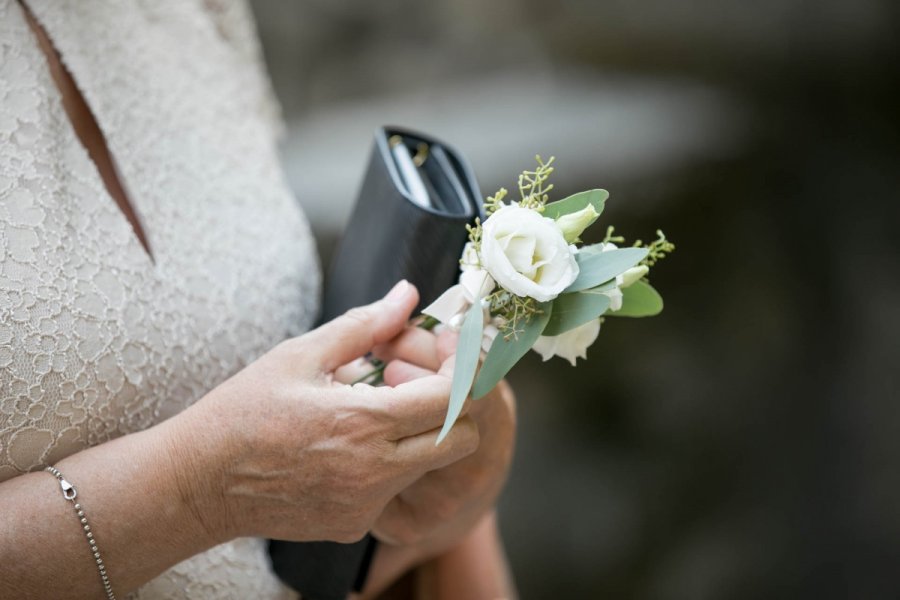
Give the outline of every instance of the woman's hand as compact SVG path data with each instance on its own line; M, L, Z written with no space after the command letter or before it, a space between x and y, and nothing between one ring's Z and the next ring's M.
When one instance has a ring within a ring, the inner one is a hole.
M463 416L443 443L435 447L436 436L443 421L450 392L451 373L433 371L378 389L365 384L349 386L334 380L333 371L401 333L419 297L414 287L402 281L384 300L356 309L303 336L284 342L220 386L182 415L183 464L190 465L181 485L187 497L202 498L197 511L210 528L226 529L231 536L251 535L281 539L354 541L365 535L379 517L405 508L383 509L398 493L430 471L436 472L473 452L478 446L477 427L471 417ZM411 501L417 503L429 493L421 485L412 489ZM473 465L464 472L477 474ZM198 445L211 451L197 452Z
M509 385L503 381L484 398L472 402L469 415L478 425L481 440L477 451L459 461L426 473L392 499L378 518L373 532L380 540L394 544L418 545L423 559L441 552L456 543L490 511L505 481L512 458L515 434L515 400ZM386 385L400 387L435 377L435 373L447 372L448 363L452 365L457 336L447 330L437 335L411 326L393 341L377 346L374 354L388 363L384 374Z

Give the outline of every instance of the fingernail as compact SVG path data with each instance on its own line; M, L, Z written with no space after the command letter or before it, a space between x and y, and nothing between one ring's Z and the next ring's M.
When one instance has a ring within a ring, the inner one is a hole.
M385 297L385 300L390 301L398 301L403 298L406 294L409 287L409 283L404 279L396 284Z

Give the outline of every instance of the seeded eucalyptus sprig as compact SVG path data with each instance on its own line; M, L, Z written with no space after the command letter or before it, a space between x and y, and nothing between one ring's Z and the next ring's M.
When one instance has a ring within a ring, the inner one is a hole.
M657 239L645 246L641 240L637 240L634 244L634 247L646 247L648 250L648 255L640 264L650 267L654 266L657 262L672 253L675 249L675 244L667 240L665 235L662 230L657 230Z
M551 166L556 157L551 157L547 162L543 161L540 155L535 155L538 166L534 171L525 171L519 175L518 184L521 198L519 205L525 208L530 208L542 212L549 199L548 193L554 188L553 183L544 187L555 169Z
M501 318L498 328L505 339L517 338L522 329L522 322L528 323L534 316L542 313L536 301L529 297L521 297L501 289L500 288L487 296L491 314Z

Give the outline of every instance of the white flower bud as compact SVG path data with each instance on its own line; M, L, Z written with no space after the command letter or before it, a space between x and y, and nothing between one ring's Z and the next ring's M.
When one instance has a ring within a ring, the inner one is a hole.
M562 232L567 243L574 243L589 225L593 223L599 215L593 205L590 204L579 211L563 215L556 219L556 223Z
M639 265L626 270L621 276L621 282L619 285L620 288L626 288L642 278L649 272L649 268L645 265Z

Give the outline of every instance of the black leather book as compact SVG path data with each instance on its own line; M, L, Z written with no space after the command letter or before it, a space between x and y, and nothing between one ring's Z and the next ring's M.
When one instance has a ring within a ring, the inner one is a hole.
M322 321L329 321L352 307L370 303L380 298L400 279L407 279L419 289L420 309L428 305L457 281L460 255L467 240L466 225L483 216L481 195L471 168L459 153L449 145L424 134L395 127L384 127L376 131L373 150L355 207L326 277ZM285 583L301 593L305 600L344 600L351 591L361 589L377 545L374 538L368 536L357 543L312 542L304 543L270 540L269 551L274 570Z

